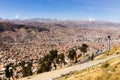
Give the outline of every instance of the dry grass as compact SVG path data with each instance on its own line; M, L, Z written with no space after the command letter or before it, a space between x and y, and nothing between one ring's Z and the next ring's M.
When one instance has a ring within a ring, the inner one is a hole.
M105 53L100 55L101 56L96 57L95 60L100 59L106 58L108 56L114 54L120 54L120 46L119 46L115 48L114 48L109 51Z
M87 69L82 71L78 71L71 75L66 76L60 79L61 80L120 80L120 57L116 58L106 62L107 63L101 64L99 65L90 69ZM108 66L103 66L106 65Z

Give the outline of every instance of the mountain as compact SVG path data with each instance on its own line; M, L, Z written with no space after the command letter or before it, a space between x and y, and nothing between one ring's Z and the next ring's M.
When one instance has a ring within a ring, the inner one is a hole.
M60 24L64 26L80 27L87 28L92 28L105 27L120 27L120 23L116 23L101 21L90 21L76 20L69 20L55 19L46 19L36 18L32 18L34 19L20 20L12 20L12 22L17 23L34 23L32 22L39 23L44 23L48 24L49 22L49 24L53 23Z
M52 38L63 40L67 38L69 39L70 37L71 39L78 38L82 38L79 36L85 36L87 38L92 38L96 36L104 36L110 35L115 37L116 36L118 37L120 33L119 31L120 29L120 24L118 23L114 23L98 21L89 21L71 20L66 20L48 19L43 19L35 18L37 19L20 20L19 19L15 20L1 20L0 23L0 41L3 42L20 42L33 41L37 40L38 41L45 41L47 39L49 41L51 41Z
M0 20L3 20L1 17Z

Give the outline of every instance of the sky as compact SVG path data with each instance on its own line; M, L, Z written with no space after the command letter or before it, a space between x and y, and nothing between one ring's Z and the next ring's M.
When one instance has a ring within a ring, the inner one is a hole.
M105 21L116 22L120 22L120 0L0 0L0 17L4 19L23 19L40 18L58 19L64 19L64 20L68 19L73 20L90 20L88 21L96 20Z

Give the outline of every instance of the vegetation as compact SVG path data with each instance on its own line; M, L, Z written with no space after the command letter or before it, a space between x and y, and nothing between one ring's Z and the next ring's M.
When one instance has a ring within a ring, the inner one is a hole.
M39 60L39 68L38 73L47 72L45 71L49 71L53 68L51 67L55 67L55 70L57 66L56 65L56 64L60 64L62 68L62 64L64 63L65 65L65 58L64 54L59 54L58 56L58 51L56 50L52 50L48 52L50 53L48 54L47 54L42 58ZM54 66L52 66L53 63Z
M58 57L58 51L56 50L52 50L49 52L51 57L50 56L52 63L54 60L55 59Z
M93 52L90 58L92 61L94 58L94 54Z
M90 69L87 69L82 71L78 71L70 75L66 75L66 76L59 79L60 80L120 80L120 75L119 77L120 73L120 57L113 59L104 63L94 67Z
M119 45L118 47L116 47L107 52L104 53L106 54L101 54L101 55L95 58L96 59L100 59L105 58L109 55L115 54L119 54L120 52L119 53L120 47Z
M22 71L23 77L24 77L32 75L32 68L31 70L32 66L32 64L33 63L29 62L22 61L21 63L22 67Z
M57 63L61 65L62 68L62 64L66 64L65 59L65 58L64 54L59 54L57 59Z
M65 61L65 56L62 52L62 54L58 54L58 51L56 50L51 50L50 49L49 54L47 54L42 58L39 60L39 68L38 73L47 72L45 71L49 71L53 68L51 67L55 67L55 70L57 66L55 65L57 64L61 66L62 69L62 65L67 63ZM71 61L75 63L76 61L77 63L77 55L76 50L78 49L74 48L76 49L72 48L68 51L68 57L70 60ZM86 44L82 44L81 48L80 48L82 52L85 52L83 53L87 52L88 45ZM54 66L52 66L53 63Z
M55 67L55 70L57 66L55 65L57 64L61 66L62 69L62 65L67 63L65 61L65 56L62 52L62 54L58 54L58 51L56 50L50 50L48 54L47 54L42 58L39 60L39 66L38 73L47 72L45 71L49 71L53 68L52 67ZM68 52L68 59L69 57L70 61L75 62L77 62L77 53L76 52L77 48L73 49L75 48L71 48ZM88 45L86 44L82 44L81 48L80 48L82 52L85 52L83 53L87 52ZM53 66L52 65L53 63Z
M86 53L88 48L88 45L86 44L82 44L81 48L80 46L79 48L81 52Z
M74 61L76 57L76 51L74 49L70 49L68 54L68 58L72 61Z
M110 64L108 63L106 63L102 65L103 68L107 68Z

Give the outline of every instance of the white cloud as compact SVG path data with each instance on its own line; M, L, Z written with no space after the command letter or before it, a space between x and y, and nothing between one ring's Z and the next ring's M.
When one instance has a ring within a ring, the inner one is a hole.
M95 21L96 19L92 17L90 17L89 16L88 21Z
M17 19L21 16L19 14L16 14L15 19Z

